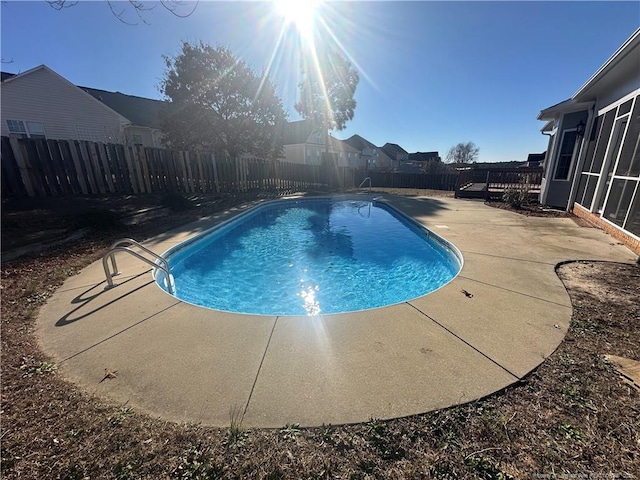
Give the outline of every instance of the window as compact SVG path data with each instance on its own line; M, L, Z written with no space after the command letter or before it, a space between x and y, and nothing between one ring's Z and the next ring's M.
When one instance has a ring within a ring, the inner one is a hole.
M637 185L637 182L633 180L614 179L605 208L603 217L621 227L623 227L628 213L631 206L631 201Z
M45 131L44 124L40 122L36 122L26 121L28 133L30 138L37 139L41 139L46 140L46 135Z
M7 120L7 125L11 136L22 138L46 139L46 135L43 122L37 122L17 120Z
M29 138L23 121L11 120L6 120L9 131L12 136L20 138Z
M565 130L563 134L559 155L555 171L554 180L568 180L573 157L573 155L576 143L577 134L575 130Z
M138 134L133 134L132 139L134 145L143 145L143 142L142 135Z
M640 101L636 99L636 104L633 113L629 118L626 136L622 147L618 164L615 174L617 176L640 177Z

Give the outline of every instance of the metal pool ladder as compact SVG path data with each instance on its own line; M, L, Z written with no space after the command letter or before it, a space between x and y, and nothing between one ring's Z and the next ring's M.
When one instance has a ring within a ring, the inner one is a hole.
M362 188L363 185L368 182L369 184L369 193L371 193L372 185L371 177L366 177L361 183L358 188Z
M113 277L119 274L116 263L115 257L115 253L120 252L127 252L146 263L162 271L165 275L167 288L170 294L175 294L175 289L174 282L169 270L169 265L166 259L159 255L132 239L126 238L117 241L112 245L102 258L102 262L106 278L108 284L106 289L112 288L116 286L113 281ZM135 246L153 258L151 260L140 253L129 247ZM114 271L112 273L109 268L109 258Z

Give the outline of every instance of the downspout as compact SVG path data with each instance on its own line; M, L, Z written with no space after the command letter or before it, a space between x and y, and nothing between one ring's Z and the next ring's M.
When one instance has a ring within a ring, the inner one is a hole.
M550 166L552 157L555 149L555 141L553 144L551 140L557 132L557 129L553 129L552 132L547 133L543 131L541 131L542 134L549 137L544 163L543 176L545 189L541 188L539 199L539 203L543 205L545 204L548 191L549 174L551 170Z
M585 130L585 135L581 138L580 147L578 155L578 160L576 163L574 177L567 204L566 211L570 213L573 208L582 171L586 157L587 149L584 149L585 139L591 135L591 130L593 126L595 115L594 117L595 103L589 110Z

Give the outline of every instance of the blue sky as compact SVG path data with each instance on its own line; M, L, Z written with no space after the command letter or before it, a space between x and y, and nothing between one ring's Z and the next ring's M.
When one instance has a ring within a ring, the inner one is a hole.
M410 2L374 2L331 2L320 7L324 20L360 71L355 117L343 131L333 133L339 139L357 133L380 146L387 142L398 143L409 152L438 150L442 156L457 142L474 141L480 148L479 161L525 160L528 153L545 151L547 138L539 133L542 123L535 119L540 110L570 97L640 25L640 2ZM0 4L2 70L14 73L45 64L75 84L152 98L161 98L158 86L165 70L162 56L177 54L182 40L227 46L259 72L271 65L270 74L276 84L292 121L299 118L294 109L299 77L299 50L289 29L285 41L273 56L283 22L271 3L200 1L191 17L177 18L159 6L143 14L146 25L130 9L125 11L125 19L139 22L136 26L126 25L114 18L105 1L85 1L57 12L43 0L27 2L11 1ZM115 3L116 7L128 8L126 3ZM189 4L179 10L189 11Z

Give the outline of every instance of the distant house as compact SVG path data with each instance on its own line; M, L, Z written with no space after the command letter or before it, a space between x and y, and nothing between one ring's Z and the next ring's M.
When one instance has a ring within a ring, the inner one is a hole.
M438 161L442 161L437 150L432 152L420 152L412 153L408 154L408 161L413 162L419 162Z
M527 160L522 166L523 167L533 168L537 168L543 165L544 160L546 156L546 152L545 152L537 154L533 154L533 153L528 155Z
M388 157L400 163L405 162L409 159L409 154L403 148L397 144L390 143L386 143L381 149Z
M373 143L356 134L342 141L359 151L362 162L362 168L371 169L387 170L394 169L398 166L398 161L386 154L381 148L376 146Z
M328 137L328 145L325 145L325 136L321 130L316 128L308 119L299 121L289 122L283 126L283 160L293 163L312 165L320 165L326 152L335 157L339 166L346 166L357 169L360 165L360 156L359 151L348 144L331 136Z
M161 110L166 106L167 102L124 94L119 92L112 92L85 87L79 87L110 108L128 119L130 123L124 126L124 143L131 145L141 145L153 147L162 147L161 139L163 135L161 130L160 115Z
M571 98L542 110L537 119L546 122L541 132L550 136L544 167L544 175L540 198L541 203L564 208L595 223L629 244L636 252L640 253L640 28L586 81Z
M0 96L2 100L0 104L0 132L2 136L25 138L70 139L121 143L123 135L123 127L131 122L127 118L110 108L44 65L39 66L19 74L3 73L0 85Z
M166 102L84 87L78 87L45 65L41 65L20 74L2 73L0 87L2 121L0 127L1 135L14 137L77 140L84 140L156 147L160 145L161 138L159 112Z

